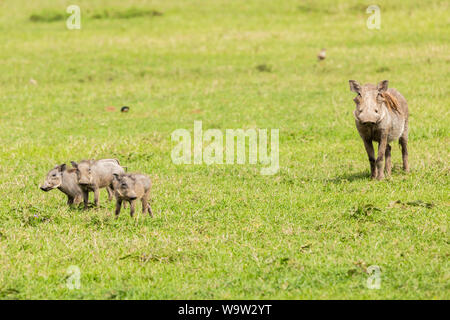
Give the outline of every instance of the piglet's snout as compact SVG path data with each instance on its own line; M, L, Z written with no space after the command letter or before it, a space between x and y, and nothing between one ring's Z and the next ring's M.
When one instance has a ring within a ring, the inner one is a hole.
M137 195L134 193L129 193L128 196L129 199L132 200L136 200L137 199Z

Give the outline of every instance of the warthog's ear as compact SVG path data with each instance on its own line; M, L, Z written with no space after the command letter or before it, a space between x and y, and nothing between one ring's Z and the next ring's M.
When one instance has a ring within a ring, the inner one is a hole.
M78 168L78 164L74 161L71 161L71 164L73 168L77 169Z
M385 92L388 88L388 84L389 82L388 80L384 80L379 83L378 82L377 89L380 93L381 93Z
M357 81L353 80L349 80L350 90L357 93L360 93L361 89L361 87L359 83Z
M64 163L59 166L59 171L62 172L66 170L66 164Z

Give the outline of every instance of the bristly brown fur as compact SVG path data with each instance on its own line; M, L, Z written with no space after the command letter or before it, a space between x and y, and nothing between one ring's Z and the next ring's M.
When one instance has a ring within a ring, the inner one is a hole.
M398 100L392 95L387 92L385 92L381 94L385 101L387 108L395 112L401 113Z

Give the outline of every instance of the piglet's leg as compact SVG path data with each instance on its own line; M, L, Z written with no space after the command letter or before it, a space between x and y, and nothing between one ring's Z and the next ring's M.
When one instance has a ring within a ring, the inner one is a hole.
M145 197L145 194L144 197L143 196L141 200L142 206L142 212L144 216L147 212L147 201Z
M117 199L116 202L115 214L116 218L119 216L121 210L122 204L122 199Z
M94 188L94 202L96 207L100 206L99 205L99 188Z
M130 216L133 217L135 212L136 200L131 200L130 203Z
M107 186L106 188L108 195L108 201L112 201L113 197L113 188L112 190L111 186Z
M87 210L88 208L89 192L88 190L84 190L82 191L83 193L83 198L84 206L84 210Z
M149 215L153 218L153 215L151 207L149 202L147 202L148 210Z

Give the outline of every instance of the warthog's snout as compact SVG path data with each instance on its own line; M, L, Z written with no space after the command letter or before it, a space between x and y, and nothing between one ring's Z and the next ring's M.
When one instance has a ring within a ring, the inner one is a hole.
M40 189L46 192L47 192L51 190L51 187L44 186L40 186Z
M128 198L131 200L135 200L138 198L136 196L132 196Z
M380 119L379 114L375 112L374 112L364 111L366 112L361 112L357 117L360 123L366 126L375 125Z

